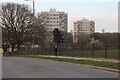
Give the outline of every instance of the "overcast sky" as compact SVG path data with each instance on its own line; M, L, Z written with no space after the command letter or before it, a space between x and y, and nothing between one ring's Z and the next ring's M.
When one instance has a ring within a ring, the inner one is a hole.
M36 0L35 3L35 7L36 13L43 11L49 11L50 8L54 8L58 11L66 11L64 12L68 13L69 19L68 17L69 21L68 19L69 22L68 27L69 31L73 29L73 21L80 20L83 18L86 18L90 20L94 20L96 25L95 26L95 31L97 32L101 32L102 29L105 29L106 32L118 32L118 18L117 20L118 16L118 0L55 0L57 1L53 0ZM26 4L30 6L31 7L32 7L32 3L30 1L18 0L0 0L0 3L7 2L13 2ZM65 1L67 2L64 2Z

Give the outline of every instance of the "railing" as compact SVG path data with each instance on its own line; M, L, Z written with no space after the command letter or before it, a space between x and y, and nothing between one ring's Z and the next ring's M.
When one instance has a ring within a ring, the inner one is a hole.
M113 58L118 59L120 49L118 49L118 45L110 44L104 46L107 46L102 49L96 49L95 47L89 48L84 47L84 46L73 44L62 44L60 45L59 46L58 55L61 56L67 56L82 57L96 57L109 58ZM2 55L7 56L22 55L55 55L55 54L54 50L53 45L49 45L51 46L43 46L38 48L30 49L26 49L13 52L7 52Z

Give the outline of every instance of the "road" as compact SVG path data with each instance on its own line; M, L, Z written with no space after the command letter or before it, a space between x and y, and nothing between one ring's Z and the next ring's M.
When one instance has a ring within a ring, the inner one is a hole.
M82 65L79 65L66 63L55 61L46 60L40 59L26 58L10 57L3 57L2 62L3 60L3 66L2 64L3 69L1 70L3 70L2 77L5 78L117 78L118 76L118 74L116 73L100 70L95 69L86 67Z

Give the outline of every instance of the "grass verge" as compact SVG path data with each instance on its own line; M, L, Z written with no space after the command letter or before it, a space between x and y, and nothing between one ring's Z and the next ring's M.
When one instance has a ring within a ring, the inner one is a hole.
M95 66L104 67L109 68L116 69L120 68L118 67L120 64L120 63L109 62L101 61L85 60L81 60L73 59L62 58L48 57L44 57L32 55L21 55L19 56L9 56L12 57L20 57L31 58L35 58L46 59L58 61L68 62L73 63L81 64L85 64Z

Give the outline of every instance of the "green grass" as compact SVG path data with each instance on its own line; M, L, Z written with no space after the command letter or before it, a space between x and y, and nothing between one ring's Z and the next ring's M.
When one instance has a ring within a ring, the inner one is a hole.
M107 50L107 55L106 53L107 56L106 57L109 58L118 59L118 53L120 50L116 50L118 49L114 50ZM75 50L73 54L73 51L68 51L68 53L67 54L63 54L63 56L71 56L78 57L82 57L82 51L80 50L76 50L76 52ZM105 54L105 50L95 50L94 53L94 57L99 58L105 58ZM92 50L84 50L83 53L83 57L92 57ZM62 53L61 51L60 53ZM61 54L61 56L62 56L62 55Z
M44 57L32 55L22 55L18 56L12 56L15 57L20 57L33 58L46 59L58 61L69 62L71 63L84 64L96 66L109 68L118 69L118 65L120 65L120 63L108 62L102 61L98 61L86 60L82 60L70 59L62 58L48 57ZM10 55L10 57L11 57L11 56Z

